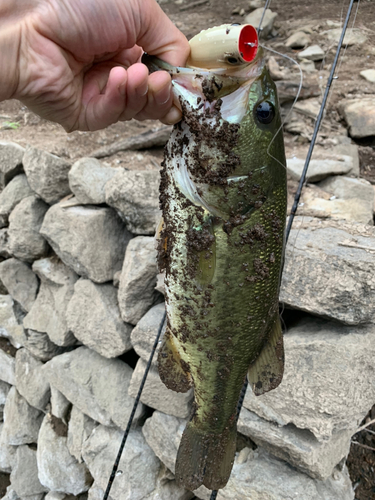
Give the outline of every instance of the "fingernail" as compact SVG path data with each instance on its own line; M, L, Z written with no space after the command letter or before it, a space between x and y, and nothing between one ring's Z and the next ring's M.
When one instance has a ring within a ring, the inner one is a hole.
M172 125L180 121L182 117L182 114L180 110L174 106L172 106L172 107L165 117L162 119L163 123L167 124Z
M167 89L162 89L164 90L156 94L155 98L156 102L158 105L162 105L166 104L169 100L171 96L172 84L170 83Z

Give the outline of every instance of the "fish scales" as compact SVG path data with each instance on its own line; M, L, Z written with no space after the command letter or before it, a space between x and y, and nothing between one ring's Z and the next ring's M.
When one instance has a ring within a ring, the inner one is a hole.
M283 349L278 307L279 284L283 260L283 247L286 212L286 180L285 157L276 90L260 55L245 86L243 79L228 78L224 75L192 75L193 88L175 86L183 113L183 121L176 125L167 146L163 165L160 200L164 219L159 238L159 267L166 270L167 329L158 358L159 374L168 388L183 392L194 386L193 414L183 434L176 464L176 480L193 491L202 484L214 490L226 485L233 463L236 444L236 408L246 373L256 395L277 387L281 380L283 369ZM237 105L244 108L239 119L233 119ZM240 88L247 90L235 99L229 97ZM261 110L265 101L273 119Z

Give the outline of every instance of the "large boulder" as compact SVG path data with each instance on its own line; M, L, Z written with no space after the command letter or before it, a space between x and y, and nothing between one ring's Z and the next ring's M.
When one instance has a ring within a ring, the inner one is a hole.
M70 191L68 180L68 173L71 165L67 161L45 151L37 149L32 147L28 147L23 158L23 165L29 184L35 193L48 204L54 204L71 192Z
M129 366L119 359L108 359L101 356L96 352L85 347L81 347L71 352L63 354L54 358L46 364L47 376L51 385L58 390L81 411L96 421L108 426L118 425L121 429L125 429L135 400L127 394L133 370ZM143 413L143 406L139 405L135 415L136 423Z
M16 383L16 387L18 391L26 400L30 405L43 411L50 399L50 388L45 376L44 364L40 361L33 357L27 349L23 348L18 350L16 354L15 373Z
M77 342L74 336L67 326L66 315L68 304L73 295L74 289L74 285L78 278L75 272L55 257L37 260L32 267L33 271L39 276L41 283L38 295L29 312L24 319L24 327L29 330L32 330L47 334L53 343L60 346L66 346L73 345Z
M126 247L132 236L126 229L113 209L104 207L84 206L72 205L69 201L56 204L48 210L40 233L47 239L56 253L66 265L72 268L78 275L89 278L98 283L102 283L113 280L114 274L121 269Z
M114 481L111 492L111 498L118 500L143 500L155 489L160 466L160 462L144 439L140 430L130 430L126 445L126 453L123 454L119 464L119 473ZM122 432L117 429L110 428L100 425L85 443L83 447L83 458L95 480L97 486L104 490L112 469L114 458L117 454L122 438Z
M23 344L30 352L33 356L42 361L47 361L58 355L63 353L71 349L69 346L65 347L57 345L51 341L47 333L35 331L35 330L30 329L25 331L25 340Z
M15 359L11 354L7 353L2 349L0 349L0 380L7 383L11 385L15 385Z
M26 498L44 493L48 491L48 489L40 483L38 476L38 469L36 456L37 452L33 449L26 445L22 445L17 448L14 467L10 476L11 486L20 498Z
M72 406L69 421L67 439L67 444L70 454L80 463L82 463L82 447L93 431L99 424L83 413L75 406Z
M82 204L101 204L105 203L105 184L112 179L116 173L117 170L109 166L104 165L95 158L84 157L74 163L69 172L69 185L71 190L74 194L78 202Z
M4 227L8 225L8 219L11 212L20 201L25 198L34 194L29 185L25 174L20 174L15 177L8 183L0 194L0 227Z
M135 234L144 235L151 235L155 233L157 225L161 217L161 212L159 208L159 188L160 176L159 171L154 170L148 171L129 171L122 169L118 169L116 175L107 183L105 188L107 204L115 208L124 221L128 230Z
M39 434L37 454L38 472L39 479L43 486L53 491L61 492L76 495L88 490L92 483L92 479L85 464L79 463L69 452L67 445L67 428L63 423L51 415L47 414L44 419Z
M30 196L20 201L11 213L9 217L8 242L8 248L11 255L19 259L27 262L31 262L47 255L49 248L47 242L39 232L43 222L44 217L48 209L48 205L43 201L35 196Z
M287 244L280 296L280 300L288 307L302 310L314 314L334 319L349 325L364 324L374 321L375 311L375 264L372 251L375 247L375 228L365 225L333 220L328 221L306 218L296 218Z
M157 271L157 264L154 238L145 236L138 236L130 241L126 250L120 281L118 295L120 311L123 320L134 325L137 324L142 317L153 305L162 300L161 294L155 290Z
M79 279L74 286L74 293L67 308L67 324L68 328L80 342L104 356L110 358L119 356L132 348L130 340L130 334L133 327L129 324L123 322L120 315L117 296L117 289L111 284L96 284L87 279Z
M292 327L284 337L285 349L285 369L283 379L277 389L256 397L249 388L245 397L244 406L261 417L283 426L293 424L300 429L309 429L320 442L331 439L336 433L352 431L353 434L373 404L375 397L375 380L373 376L374 369L375 345L374 340L375 326L362 327L344 326L335 323L313 318L305 318ZM349 437L347 433L343 443L348 446Z
M43 413L29 405L27 401L19 394L15 387L12 387L7 398L4 409L4 424L1 437L3 442L8 445L16 446L26 444L37 443L39 430L43 419Z
M28 264L17 259L11 258L0 263L0 279L13 299L14 300L19 303L24 312L28 312L35 301L39 286L39 282L37 277Z

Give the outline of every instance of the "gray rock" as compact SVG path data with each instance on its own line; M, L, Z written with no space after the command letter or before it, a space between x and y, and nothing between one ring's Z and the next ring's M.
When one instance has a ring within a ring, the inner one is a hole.
M37 277L31 269L29 265L17 259L11 258L0 263L0 279L13 299L19 303L24 312L28 312L35 300L39 286L39 283Z
M344 46L360 45L366 42L368 38L363 31L364 30L353 28L347 31L342 44ZM338 43L340 39L342 31L341 27L329 30L325 33L329 41Z
M6 494L5 495L1 500L21 500L14 490L12 489L11 485L9 485L6 490ZM29 500L28 498L27 500Z
M36 451L26 445L22 445L17 448L14 467L10 476L11 486L20 498L27 498L32 495L38 495L47 491L49 491L40 482L38 478L38 471L36 455Z
M298 59L301 60L305 59L313 61L320 61L324 58L325 54L324 50L319 46L318 45L314 45L308 47L304 50L298 53L297 56Z
M0 227L4 227L8 225L8 219L11 212L20 201L25 198L34 194L29 185L25 174L21 174L16 176L8 183L0 194Z
M128 389L133 370L126 364L118 359L108 359L85 347L81 347L73 351L54 358L47 365L49 382L79 409L94 420L109 426L117 425L120 429L125 429L135 400L128 395ZM135 424L143 412L143 408L141 404L137 410L135 417Z
M271 34L275 20L278 14L275 12L273 12L269 9L267 9L264 16L261 28L260 35L261 38L267 38ZM264 8L265 7L261 7L256 9L245 17L244 23L249 24L258 28L263 14Z
M40 482L46 487L53 491L69 493L73 495L77 495L88 490L92 483L92 479L84 463L79 463L69 452L67 445L67 438L64 434L64 430L56 421L52 416L47 414L44 419L39 434L37 454L38 472Z
M35 262L32 267L33 271L38 275L41 281L40 289L37 297L29 312L24 319L24 328L48 334L51 341L58 346L67 346L76 344L76 340L71 331L69 331L66 319L67 308L74 292L74 285L78 278L74 272L56 257L52 257L39 260Z
M156 290L162 294L165 295L165 272L161 273L158 273L157 276L157 283L155 287L155 291Z
M375 306L374 285L375 274L374 259L372 253L366 249L375 249L375 230L369 226L339 221L321 221L317 219L306 218L296 218L292 229L287 247L281 287L280 300L288 307L300 309L313 314L328 317L350 325L363 324L374 321Z
M354 177L359 177L360 173L360 169L359 152L357 144L351 144L351 138L345 136L339 139L342 141L331 149L332 153L341 156L351 156L353 163L353 168L349 171L349 175L356 176ZM350 143L343 142L344 140L348 139Z
M63 353L70 349L69 347L62 347L55 344L50 340L47 334L43 332L38 332L30 329L25 331L25 335L26 339L24 343L24 347L25 347L30 351L33 356L42 361L47 361L58 355Z
M358 179L341 176L334 176L319 182L319 187L340 199L351 200L355 199L363 201L368 207L368 211L371 220L374 209L374 199L375 195L373 187L370 182L369 182L364 179Z
M159 188L160 176L159 171L127 171L119 168L116 174L107 184L105 188L107 204L115 208L124 221L128 230L135 234L147 235L155 233L157 225L161 216L161 212L159 208Z
M22 159L25 151L26 150L17 144L12 142L0 141L0 190L14 177L22 172Z
M342 175L347 174L353 169L353 159L349 156L343 155L335 159L329 159L311 160L310 162L308 174L308 182L317 182L322 180L331 175ZM287 159L287 168L288 172L294 179L299 180L301 176L305 161L298 158Z
M146 405L158 410L164 413L178 417L189 417L191 410L191 404L193 395L191 390L186 393L178 393L167 388L160 379L158 371L155 367L151 367L142 392L140 400ZM136 398L146 367L146 362L139 358L129 386L129 395Z
M74 293L67 310L67 324L69 329L79 341L97 352L103 356L109 358L117 357L132 348L130 336L133 327L122 321L118 305L117 290L112 284L104 284L98 285L86 279L81 279L75 284Z
M26 400L30 405L43 411L50 399L50 388L45 376L45 371L43 363L32 356L27 349L23 348L18 350L16 354L15 372L16 384L15 384L18 391Z
M324 481L315 480L304 474L299 472L284 462L272 457L262 449L252 450L245 448L237 455L232 474L226 487L218 492L217 500L248 500L249 498L259 500L336 500L354 500L354 493L349 475L346 467L343 472L335 471L332 477ZM198 499L209 500L211 492L202 486L195 493Z
M49 491L45 497L44 496L44 500L68 500L67 497L68 496L64 493L55 492Z
M82 204L100 204L105 203L105 186L107 182L113 178L117 171L116 169L104 165L96 159L86 157L80 159L74 163L69 172L69 185L71 190L75 195L78 202Z
M143 360L148 361L153 346L161 323L162 322L165 310L165 304L161 303L154 306L143 316L131 333L131 342L135 351ZM156 351L152 362L156 365L157 355L160 347L160 343Z
M363 78L371 83L375 83L375 69L368 69L360 72L360 76L364 77Z
M61 420L67 425L68 423L68 418L72 409L72 404L62 393L52 386L50 387L51 393L51 414Z
M342 473L336 470L332 476L326 481L315 480L293 468L284 462L272 457L260 448L254 451L245 448L237 455L228 485L218 493L218 500L247 500L251 498L259 500L301 500L354 500L354 495L349 476L346 470ZM154 412L151 418L147 420L142 429L147 442L159 459L173 472L179 444L186 421L158 412ZM195 493L198 498L209 500L212 492L201 486Z
M310 61L306 59L300 61L300 67L304 74L305 73L315 73L317 70L313 61Z
M15 446L33 443L37 443L39 429L43 418L43 413L29 405L26 400L18 392L15 387L12 387L7 398L4 409L4 424L2 432L2 439L6 444Z
M142 429L143 434L149 446L151 447L155 454L166 467L174 473L175 469L175 463L178 449L183 431L186 425L186 419L179 418L156 411L155 411L151 417L147 419Z
M10 473L14 466L16 456L17 446L8 445L5 441L5 437L2 432L4 424L0 421L0 472Z
M265 0L250 0L248 4L250 10L254 10L260 8L264 8L265 2Z
M71 411L68 429L67 442L68 449L71 455L80 463L82 463L82 449L83 445L90 436L93 431L99 424L83 413L75 406L73 406Z
M49 247L46 241L39 232L45 215L47 211L48 207L44 202L35 196L30 196L20 201L9 216L8 243L8 249L12 256L24 261L31 262L45 256L48 252Z
M14 302L10 295L0 295L0 337L4 337L9 339L13 346L17 348L21 347L24 343L26 339L24 332L23 326L19 322L15 314L14 309ZM0 378L1 380L1 373Z
M371 96L359 99L349 99L340 102L338 108L345 120L349 128L349 133L351 137L358 138L373 136L375 135L375 98Z
M156 252L155 248L154 237L139 236L130 241L126 250L120 281L118 295L120 311L123 320L134 325L138 322L147 311L163 297L155 290L157 270Z
M299 210L299 216L305 216L316 217L325 219L332 218L373 225L373 203L364 197L362 198L351 198L350 201L334 196L332 192L328 195L328 190L323 190L315 186L309 186L305 188L303 195L303 203ZM359 180L350 178L354 187L356 183L360 185ZM370 186L372 193L374 189ZM335 176L340 178L344 176ZM334 179L332 177L327 180Z
M257 445L262 447L275 456L289 463L311 477L324 480L329 478L340 461L348 455L350 447L350 443L353 432L352 430L346 430L333 434L329 440L320 443L308 429L299 429L291 424L281 427L274 423L261 418L254 413L243 407L238 423L238 431L243 434L251 438Z
M94 282L101 283L112 280L115 273L121 269L126 247L131 236L113 210L109 208L74 206L64 208L64 203L60 203L51 207L47 213L40 233L46 237L57 254L65 264L73 269L78 275L92 279Z
M375 332L375 325L364 328L343 326L336 323L313 318L308 318L301 321L284 336L286 359L283 381L277 389L261 396L255 397L250 389L246 392L244 406L261 417L284 426L291 423L300 429L309 429L320 442L330 439L335 433L355 431L375 400L375 381L372 376L375 347L373 340Z
M146 442L140 430L131 430L126 445L126 453L123 454L119 464L119 469L122 473L118 475L112 486L111 495L114 500L142 500L156 488L158 474L160 467L160 463ZM108 428L102 425L96 428L84 445L83 450L83 458L95 480L96 486L104 491L113 465L113 460L117 453L122 437L122 432L117 429Z
M285 42L285 46L288 47L295 49L299 49L303 48L309 44L311 40L311 38L309 35L302 31L298 31L293 34L287 38Z
M15 385L15 358L9 354L0 349L0 380L7 383L11 385Z
M71 166L68 162L54 155L32 147L27 147L26 151L23 158L23 165L30 186L47 204L54 204L70 193L68 178L68 173Z
M7 258L11 257L11 255L9 247L9 241L8 230L9 229L5 228L4 229L0 229L0 257Z

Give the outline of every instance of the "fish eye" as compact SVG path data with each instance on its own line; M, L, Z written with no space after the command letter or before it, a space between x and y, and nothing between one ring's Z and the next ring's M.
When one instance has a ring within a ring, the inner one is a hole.
M272 103L268 101L264 101L259 103L255 109L255 112L257 120L262 124L270 124L273 120L275 116L275 109Z

